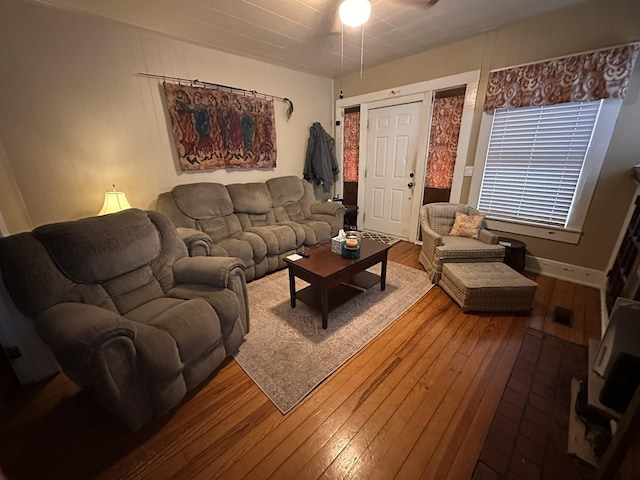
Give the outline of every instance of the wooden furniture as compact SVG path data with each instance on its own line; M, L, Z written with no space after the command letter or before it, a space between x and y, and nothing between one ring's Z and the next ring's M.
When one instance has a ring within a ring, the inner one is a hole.
M353 182L345 181L343 184L343 200L344 204L357 205L358 198L358 182Z
M357 223L358 209L357 205L344 204L346 210L344 217L344 228L350 230L357 230Z
M525 262L526 247L525 243L514 239L503 237L499 237L498 242L501 245L505 247L505 252L504 263L520 273L524 272Z
M351 182L345 181L343 184L343 203L346 209L344 220L345 229L346 228L353 230L357 230L357 224L358 208L357 204L358 200L358 182Z
M430 203L443 202L449 202L451 189L449 188L445 189L425 187L423 191L423 205Z
M288 267L289 276L291 307L295 308L297 298L303 302L320 309L322 316L322 325L325 330L328 325L328 311L340 305L358 293L365 291L379 282L381 290L385 290L386 284L386 272L388 251L392 246L364 238L361 241L361 248L360 257L356 259L348 259L332 252L329 243L314 247L307 250L309 257L296 260L284 259ZM297 292L295 286L295 276L309 283L309 286ZM381 272L380 276L364 271L368 268L381 262Z
M610 313L616 298L622 297L640 301L640 182L636 180L637 188L625 222L618 241L619 245L610 269L607 274L606 297L607 308Z

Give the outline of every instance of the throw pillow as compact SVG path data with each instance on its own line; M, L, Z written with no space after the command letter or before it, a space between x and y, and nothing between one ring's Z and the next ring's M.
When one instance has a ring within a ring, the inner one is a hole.
M465 237L477 239L479 235L479 231L483 221L485 219L485 215L467 215L461 212L455 212L455 221L449 234L448 235Z

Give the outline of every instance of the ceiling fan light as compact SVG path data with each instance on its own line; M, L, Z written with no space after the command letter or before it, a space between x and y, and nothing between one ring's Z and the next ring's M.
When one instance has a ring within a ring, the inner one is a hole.
M369 18L371 11L371 3L367 0L344 0L339 7L339 16L342 23L347 26L356 27L365 23Z

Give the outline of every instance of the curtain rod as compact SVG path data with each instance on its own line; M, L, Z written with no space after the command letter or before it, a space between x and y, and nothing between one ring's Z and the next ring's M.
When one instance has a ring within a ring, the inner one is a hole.
M138 72L136 75L149 78L163 79L163 83L168 80L174 82L184 82L190 84L191 86L198 85L205 87L214 87L217 89L226 89L232 92L241 92L250 94L254 96L260 96L274 100L280 100L286 103L288 106L286 114L289 120L294 110L293 102L288 97L280 97L273 95L261 93L255 90L251 90L214 83L198 80L200 79L189 79L178 77L146 73Z
M589 54L611 49L636 45L640 46L640 42L637 41L633 42L600 48L587 51L554 57L520 64L501 68L495 69L490 70L489 73L497 72L526 66L544 62L553 61L574 56L581 55Z

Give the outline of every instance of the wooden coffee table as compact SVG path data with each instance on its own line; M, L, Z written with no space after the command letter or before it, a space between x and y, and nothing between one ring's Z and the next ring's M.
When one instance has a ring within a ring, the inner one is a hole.
M392 246L364 238L361 242L360 259L347 259L331 251L330 242L305 250L311 256L297 260L283 259L288 266L290 290L291 307L296 308L296 298L320 310L322 314L322 325L325 330L328 324L328 312L356 295L380 282L380 289L384 291L386 286L386 274L388 251ZM295 276L309 283L307 287L297 292L295 288ZM377 263L382 263L380 276L364 271Z

